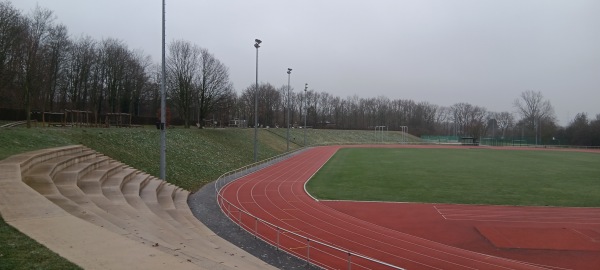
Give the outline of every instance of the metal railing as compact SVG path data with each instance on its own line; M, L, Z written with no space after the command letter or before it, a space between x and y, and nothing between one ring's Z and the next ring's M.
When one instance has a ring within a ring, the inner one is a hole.
M240 227L254 236L277 249L299 258L305 261L307 265L311 265L323 268L336 269L371 269L375 268L380 269L396 269L403 270L403 268L348 250L326 243L302 234L287 229L257 217L250 213L242 209L229 201L220 193L221 189L230 183L246 175L250 174L279 161L306 150L306 148L300 149L257 162L229 172L222 175L215 181L215 186L217 201L221 210L226 216Z

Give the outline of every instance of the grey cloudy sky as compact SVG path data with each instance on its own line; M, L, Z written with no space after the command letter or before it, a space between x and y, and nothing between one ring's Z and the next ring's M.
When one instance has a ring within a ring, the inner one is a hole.
M392 99L409 99L447 106L461 101L484 107L491 111L514 111L513 102L525 90L541 91L554 107L560 124L565 125L579 112L585 112L592 118L600 112L600 0L378 0L366 1L344 0L226 0L212 1L190 0L167 0L167 42L179 39L188 40L208 50L230 68L230 76L238 93L255 81L255 37L263 41L259 53L259 81L268 82L278 87L287 83L287 67L292 68L292 86L299 92L307 82L311 90L324 91L343 98L350 96L369 97L386 96ZM141 49L159 63L161 48L161 0L11 0L14 6L25 12L32 10L36 4L54 11L58 22L65 24L73 38L85 34L99 40L110 37L125 41L131 49Z

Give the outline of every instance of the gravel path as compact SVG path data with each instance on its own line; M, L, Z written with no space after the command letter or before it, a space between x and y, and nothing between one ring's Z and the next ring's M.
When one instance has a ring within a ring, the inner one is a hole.
M188 199L188 203L194 215L198 219L216 234L226 240L248 252L254 256L275 267L282 269L320 269L313 266L307 266L306 261L301 260L282 251L278 251L272 246L260 240L255 239L253 235L240 228L222 213L217 203L214 182L211 182L196 192L190 195ZM264 164L264 167L271 164ZM261 169L260 167L255 169Z

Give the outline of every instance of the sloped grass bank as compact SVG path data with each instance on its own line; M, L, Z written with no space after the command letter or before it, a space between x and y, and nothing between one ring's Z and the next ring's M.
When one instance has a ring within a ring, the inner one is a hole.
M215 179L224 172L252 163L253 159L253 129L190 129L174 128L167 131L167 181L192 191ZM0 159L19 153L39 149L74 144L81 144L98 151L114 159L118 160L155 176L159 175L159 153L160 135L158 131L150 128L134 129L102 129L98 128L86 129L57 129L53 128L41 129L12 128L0 130ZM260 129L259 136L259 160L283 153L285 149L285 141L269 132ZM295 144L292 149L300 147Z

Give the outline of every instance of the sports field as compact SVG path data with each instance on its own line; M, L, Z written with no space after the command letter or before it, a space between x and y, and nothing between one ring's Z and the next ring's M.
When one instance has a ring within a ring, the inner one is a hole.
M600 154L590 153L554 151L506 150L475 148L436 149L382 148L345 148L339 150L315 176L307 184L308 192L319 199L334 200L382 201L474 204L591 207L600 207Z

